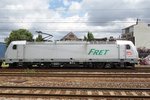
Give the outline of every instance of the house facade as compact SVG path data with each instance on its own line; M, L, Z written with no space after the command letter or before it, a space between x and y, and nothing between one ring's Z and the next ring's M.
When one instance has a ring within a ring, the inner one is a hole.
M126 28L122 29L122 37L121 35L122 39L124 39L129 40L133 42L137 48L144 47L145 47L150 49L150 24L145 23L141 21L137 21L137 23Z

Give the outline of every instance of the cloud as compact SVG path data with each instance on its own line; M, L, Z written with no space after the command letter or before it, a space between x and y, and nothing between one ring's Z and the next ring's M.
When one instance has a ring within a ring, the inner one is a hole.
M79 2L72 2L69 8L69 10L80 10L81 8L81 6Z
M150 16L150 14L148 12L149 9L146 8L149 8L150 1L148 0L133 0L135 1L131 0L114 0L112 1L108 0L102 1L104 0L83 0L82 3L82 9L88 10L87 11L89 15L89 21L93 21L98 23L92 23L92 25L106 25L110 22L118 20L123 21L121 20L125 20L129 18L134 18L132 19L141 18L145 18L149 16Z
M63 0L63 4L66 6L69 6L70 4L69 0Z
M12 29L16 29L23 28L29 29L34 35L37 30L45 32L52 34L56 38L54 39L59 39L71 31L81 38L89 31L93 32L96 38L97 37L106 37L113 36L117 37L121 33L121 29L125 27L130 25L135 24L136 18L142 18L140 19L149 18L150 15L149 10L150 1L148 0L133 0L120 0L112 0L114 1L106 0L70 0L57 0L54 4L53 0L31 0L18 0L1 0L0 7L0 41L4 41L4 38L8 36ZM59 2L59 4L56 3Z
M21 0L1 0L0 7L0 32L3 33L3 36L1 33L0 36L1 36L6 38L12 30L21 28L30 29L33 27L33 23L37 21L39 18L43 18L44 19L50 16L52 14L49 14L49 1L51 0L43 0L45 1L37 0L32 0L32 3L31 0L25 0L27 1ZM4 39L0 38L0 41L4 41ZM53 12L52 13L53 15ZM5 36L4 34L5 33Z
M2 23L0 23L0 31L4 33L3 37L7 37L11 31L17 29L22 28L29 29L34 35L36 30L37 32L38 30L52 34L53 34L56 39L62 38L59 36L63 36L62 37L66 34L71 31L81 31L81 28L78 27L80 26L82 27L85 26L85 23L76 23L77 21L79 22L84 16L81 17L77 15L77 13L73 15L69 12L69 10L66 12L63 7L55 9L51 9L49 8L50 6L49 4L51 0L43 0L45 1L37 0L33 0L32 2L29 0L22 2L24 0L17 1L19 0L12 0L11 2L7 2L10 0L3 0L1 4L0 5L0 14L2 15L0 18L0 22L4 22ZM69 9L79 8L79 4L78 3L73 1L69 3L71 4ZM68 11L70 14L70 16L65 16L62 14L68 13ZM0 41L4 41L5 40L1 38ZM61 12L61 10L63 11L63 12ZM2 34L1 35L2 37Z

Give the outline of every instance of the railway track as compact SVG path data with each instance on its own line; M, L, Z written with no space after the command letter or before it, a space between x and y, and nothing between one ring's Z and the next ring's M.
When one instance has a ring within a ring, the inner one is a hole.
M9 76L24 77L87 77L85 78L90 77L96 77L94 78L99 77L103 77L108 78L106 77L111 78L150 78L150 73L85 73L87 72L79 73L65 73L61 72L60 74L60 72L58 73L52 72L54 73L44 73L46 72L42 73L15 73L11 72L13 73L0 73L0 76L7 76L5 77Z
M144 86L146 87L142 88L124 87L124 85L123 84L123 88L117 88L118 85L113 88L83 88L75 85L75 86L70 85L72 87L65 87L69 85L67 85L63 87L36 87L34 85L30 87L29 88L27 84L26 87L18 85L10 86L0 86L0 97L17 97L17 98L21 97L25 98L29 97L38 98L56 98L60 99L65 98L73 99L92 98L115 98L113 99L119 98L123 98L146 99L150 99L150 88L145 88L148 87L148 83L144 82L143 81L143 77L146 81L150 76L150 68L144 68L143 70L140 68L134 70L130 69L103 69L98 69L100 70L94 69L4 69L5 71L2 69L0 69L0 76L8 77L10 76L15 79L9 80L7 81L11 83L13 82L14 84L22 82L22 80L17 81L18 77L28 77L34 77L30 79L32 79L35 77L42 77L46 78L51 77L56 77L60 78L64 77L68 77L74 80L74 78L79 77L88 78L92 79L93 78L117 78L121 79L131 78L129 79L135 78L142 79L142 81L137 81L139 82L143 82L138 84L146 85ZM131 84L131 82L126 82L126 84ZM111 87L107 85L106 87ZM60 86L64 86L62 85L57 85ZM114 82L111 83L114 84Z
M145 89L137 88L131 88L133 89L125 88L87 88L69 87L33 87L15 86L0 86L0 95L3 96L11 96L15 97L19 96L28 97L28 96L33 97L59 97L64 98L62 97L81 98L83 97L94 98L102 97L107 98L143 98L150 98L150 88Z
M116 73L114 72L118 73L121 72L126 73L130 73L128 72L132 73L136 73L140 72L149 73L150 71L150 67L137 67L134 69L100 69L96 68L98 69L88 68L45 68L47 69L41 68L34 68L30 69L24 68L13 68L15 69L9 68L0 68L0 72L32 72L30 71L35 72L112 72Z

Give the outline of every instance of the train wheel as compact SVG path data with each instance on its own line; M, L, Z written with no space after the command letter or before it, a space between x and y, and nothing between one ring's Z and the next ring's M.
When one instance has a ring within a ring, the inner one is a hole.
M2 62L0 62L0 69L2 66Z
M85 62L84 67L89 68L93 68L93 63L86 63Z
M107 69L112 68L112 64L110 63L106 63L105 66L105 68L109 68Z
M122 62L120 64L120 68L126 68L126 63Z
M19 63L14 62L16 63L11 63L9 64L9 68L17 68L18 64Z
M100 69L105 67L105 63L100 63L97 65L97 69L98 67Z
M131 64L131 68L130 66L131 69L135 69L135 64Z

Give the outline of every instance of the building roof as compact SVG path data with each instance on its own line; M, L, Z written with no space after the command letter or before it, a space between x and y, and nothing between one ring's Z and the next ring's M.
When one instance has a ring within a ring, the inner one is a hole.
M134 24L132 25L131 25L127 27L122 29L123 30L127 29L128 28L136 26L138 24Z
M72 32L70 32L66 35L61 39L60 38L61 41L66 40L79 40L79 38Z
M125 28L121 29L123 30L128 29L128 28L136 26L140 21L141 23L141 20L139 19L137 19L136 24L134 24Z

